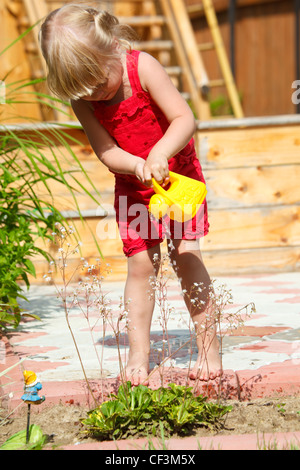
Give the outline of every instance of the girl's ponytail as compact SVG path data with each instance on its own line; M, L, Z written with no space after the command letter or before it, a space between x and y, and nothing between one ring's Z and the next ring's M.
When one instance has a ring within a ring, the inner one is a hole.
M111 46L114 40L117 39L121 45L123 45L127 49L131 49L131 42L137 40L137 36L134 30L129 26L124 24L120 24L119 20L113 15L103 10L97 11L97 13L94 18L95 24L95 30L96 36L103 41L106 41L106 45Z
M95 37L100 46L105 48L111 46L114 38L115 34L116 27L119 23L118 19L114 16L105 11L102 10L94 12L96 13L94 16L95 30Z

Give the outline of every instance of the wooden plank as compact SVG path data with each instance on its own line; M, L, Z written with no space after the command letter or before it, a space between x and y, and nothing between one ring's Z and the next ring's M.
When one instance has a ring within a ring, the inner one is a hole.
M213 251L208 251L203 253L203 258L206 266L211 276L237 275L274 272L274 273L292 271L300 269L300 245L293 247L283 247L264 249L227 250Z
M120 239L118 229L114 218L110 216L109 220L102 221L102 217L99 215L94 217L86 218L84 222L77 218L68 219L68 223L75 228L75 235L77 232L82 243L81 251L83 257L100 257L102 254L108 256L122 255L122 243ZM36 242L36 246L49 250L49 253L54 256L57 252L59 245L57 245L54 236L54 242L46 245L46 248L44 242L40 239ZM74 238L70 238L69 242L74 249L77 243L75 236L74 235ZM94 241L94 236L100 248L101 252L99 252ZM34 259L41 259L43 258L39 255Z
M262 209L252 208L248 210L234 210L228 211L217 210L209 212L210 228L210 232L203 240L203 250L213 250L230 249L234 246L236 249L259 248L263 247L294 246L300 244L300 206L282 206L280 207L264 208ZM106 255L120 254L122 251L122 246L115 223L113 218L102 220L96 218L87 220L92 232L97 236L97 240L101 248ZM90 251L86 255L92 255L93 251L93 240L87 229L81 226L79 222L73 221L73 225L77 226L85 243L85 249Z
M150 27L153 26L161 26L165 25L166 21L165 17L160 15L151 16L147 16L146 15L142 16L136 16L132 17L124 16L119 16L118 18L120 22L121 23L130 25L131 27L144 26Z
M202 246L204 251L211 250L236 249L258 248L265 247L295 246L300 244L300 206L294 205L289 206L280 206L265 208L250 208L246 210L209 210L210 232L203 240ZM115 229L114 223L112 219L99 221L89 222L94 233L98 231L99 241L101 248L106 255L112 255L121 252L121 242L118 238L118 233ZM106 238L107 234L102 235L104 230L110 229L110 239Z
M50 186L53 193L53 198L49 195L44 193L43 189L39 191L39 196L45 203L52 204L56 207L56 209L62 212L71 211L78 213L78 206L81 213L88 211L96 213L102 213L101 207L105 210L113 211L113 207L114 195L113 191L109 192L104 192L99 196L95 191L89 190L90 194L96 199L94 200L88 195L86 195L83 191L75 193L77 205L70 193L67 193L62 184L58 185L51 184Z
M201 241L203 251L212 251L229 250L233 247L237 250L263 248L267 249L279 247L296 246L300 245L300 206L282 206L267 208L253 208L246 210L213 210L209 211L210 233ZM70 222L77 230L84 243L84 256L98 256L93 236L95 236L103 255L108 256L122 255L122 245L114 218L110 217L102 220L100 216L87 219L88 225L84 224L79 220L74 219Z
M62 170L66 171L71 170L75 170L74 175L79 183L75 182L71 176L65 174L65 179L72 187L79 207L81 211L94 209L96 211L101 204L109 205L113 210L114 196L114 188L115 182L113 174L97 159L95 155L91 155L90 159L83 161L80 159L85 171L91 179L97 189L98 194L87 181L84 173L81 171L76 172L77 168L66 161L61 159L60 163ZM76 204L73 197L65 185L54 180L48 180L48 185L53 195L53 200L50 195L45 193L44 187L42 183L37 184L35 190L44 201L55 204L56 208L61 211L72 210L77 210ZM96 201L92 200L83 190L80 183L95 197ZM52 161L51 155L49 153L49 160Z
M239 129L208 130L198 131L197 134L199 143L198 152L200 160L204 167L227 168L270 165L292 163L297 165L300 161L300 125L289 125L285 126L264 127Z
M81 162L85 171L91 179L100 194L107 193L113 193L115 184L114 177L107 169L106 167L96 159L87 160L83 163ZM74 163L72 166L65 161L60 162L63 171L75 171L74 175L78 181L88 189L92 191L91 186L87 184L86 177L82 171L76 171L77 169ZM48 182L49 186L53 192L54 196L58 197L60 195L65 195L68 199L70 195L68 190L60 183L54 180L49 180ZM78 195L82 194L84 197L84 193L81 187L68 175L64 175L69 184L78 190ZM40 189L42 195L43 192L43 185L41 184L36 186Z
M129 1L127 0L119 0L115 1L109 2L111 5L110 4L110 9L112 9L114 14L117 16L133 16L140 15L141 13L141 7L142 1L140 0Z
M272 127L274 128L219 130L199 131L200 145L199 155L214 203L222 203L229 197L233 206L243 203L247 206L252 204L285 203L292 203L297 201L299 191L297 181L299 174L300 152L299 126ZM79 158L87 172L92 178L100 192L112 192L114 184L114 177L108 170L96 157L89 146L72 145L73 151ZM60 163L63 169L76 169L73 161L71 166L70 159L61 158ZM85 144L87 139L81 132L74 130L74 137L82 139ZM59 194L64 194L57 183L50 183L53 190ZM43 151L50 161L54 161L49 148ZM79 171L75 176L83 183L84 176ZM61 145L58 150L67 157L67 153ZM264 197L260 196L262 186L264 190Z
M231 250L209 251L203 252L203 259L210 276L243 275L265 273L273 273L292 271L298 271L300 268L300 245L295 247L283 247L266 249ZM110 281L125 281L127 274L127 261L125 256L106 256L103 261L104 265L109 264L104 269L104 278ZM31 284L46 284L45 280L43 276L48 274L48 264L42 260L38 260L34 263L37 271L37 277L28 276L30 280ZM87 272L78 270L73 279L74 283L83 279ZM70 271L75 269L78 265L76 260L72 260L70 266ZM56 283L61 283L61 278L58 272L54 277ZM94 264L96 258L85 258L89 264Z
M283 246L295 246L300 244L300 205L289 205L287 206L273 206L262 208L252 208L241 210L236 209L226 210L209 210L210 232L204 239L203 250L211 250L234 249L267 248L271 248Z
M206 169L205 175L208 191L208 199L210 206L214 209L228 209L236 207L243 207L245 208L258 205L262 206L284 204L297 204L300 200L300 161L299 164L262 166L230 168L220 169Z
M127 261L124 255L122 258L114 257L104 258L101 262L103 269L100 275L109 281L125 280L127 272ZM49 265L45 260L39 259L37 260L33 259L34 265L36 269L36 277L29 275L28 276L31 285L44 285L53 284L54 280L55 284L62 284L63 280L62 281L61 273L59 269L56 270L52 268L51 278L53 281L46 281L45 278L49 278ZM72 283L76 283L83 280L89 276L88 270L85 268L81 268L78 259L68 259L68 269L66 273L68 280L72 275ZM96 264L96 257L85 258L85 260L89 265Z
M195 4L191 4L191 0L187 0L188 6L187 4L187 9L189 14L191 18L197 18L205 15L204 10L203 4L197 1ZM236 0L236 8L240 8L245 7L256 5L260 5L268 3L278 3L284 0ZM221 12L226 11L227 13L228 7L228 0L214 0L214 7L216 12Z
M262 116L246 117L239 119L230 117L222 118L218 118L205 122L197 121L197 129L201 131L212 130L225 130L253 128L262 128L267 129L276 126L280 127L294 125L300 125L300 116L297 114L286 114L284 115L266 116Z
M174 45L173 41L169 40L154 40L152 41L139 41L135 43L134 44L134 48L143 51L172 51L174 47Z

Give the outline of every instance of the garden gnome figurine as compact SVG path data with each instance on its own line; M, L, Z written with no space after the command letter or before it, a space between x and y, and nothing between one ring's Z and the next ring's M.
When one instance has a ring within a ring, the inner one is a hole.
M26 369L23 373L24 378L25 382L24 390L24 394L21 398L25 403L30 404L39 404L46 400L44 396L39 397L38 392L42 389L42 385L36 375L33 371L26 371Z

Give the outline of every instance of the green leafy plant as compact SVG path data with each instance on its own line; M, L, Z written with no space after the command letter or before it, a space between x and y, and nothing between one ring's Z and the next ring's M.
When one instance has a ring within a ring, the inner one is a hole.
M283 414L286 412L285 405L285 403L280 403L276 405L279 412Z
M5 163L0 165L0 183L1 187L0 192L0 302L0 327L8 324L17 327L22 317L22 311L18 304L17 297L27 299L22 293L22 288L18 281L23 280L29 288L28 274L35 276L35 268L30 258L38 253L42 254L45 258L49 259L47 252L37 247L35 242L39 236L47 237L47 229L51 223L50 219L44 221L44 227L40 226L34 228L34 224L32 224L32 216L24 211L25 199L21 189L11 186L21 181L22 177L13 176L7 169ZM38 217L40 223L43 217Z
M42 450L46 442L47 438L43 433L40 427L36 425L32 424L29 429L29 440L26 444L26 430L23 430L15 434L8 439L0 448L0 450L10 450L8 451L17 450Z
M130 381L120 386L117 395L112 395L112 399L103 403L98 407L90 411L87 418L83 419L82 423L85 428L85 432L102 440L107 439L119 439L138 435L161 434L162 430L164 435L168 436L175 433L182 434L187 434L198 426L207 426L215 429L221 426L222 418L231 410L231 406L226 406L216 403L209 402L202 395L196 396L192 393L192 387L181 386L173 383L169 384L168 388L161 387L155 391L143 385L132 387Z
M32 87L43 83L46 79L32 80L10 81L10 72L4 77L0 77L5 84L6 90L5 102L0 106L0 329L9 326L17 327L23 314L18 304L18 298L26 299L19 281L23 281L28 289L30 284L28 275L35 276L36 272L32 259L35 255L40 255L49 261L51 257L48 252L37 245L37 240L50 241L55 222L67 223L57 207L55 196L51 188L51 182L61 184L70 195L80 218L84 222L77 199L80 190L98 204L99 193L72 149L72 144L83 145L67 133L69 125L54 125L29 122L30 126L9 126L1 121L3 106L9 107L13 110L15 104L29 103L38 104L69 116L64 110L68 104L39 91L32 91ZM1 52L0 57L31 31L31 27ZM77 172L85 177L84 183L75 176ZM63 170L63 162L67 163L70 169ZM100 248L94 238L100 254Z

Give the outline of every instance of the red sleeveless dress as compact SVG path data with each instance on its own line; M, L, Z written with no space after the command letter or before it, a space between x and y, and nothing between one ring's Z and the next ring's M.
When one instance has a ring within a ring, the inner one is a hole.
M121 238L123 242L123 250L126 256L130 256L161 243L164 238L176 238L188 240L192 240L202 237L208 233L207 205L205 200L200 209L192 220L183 223L175 222L165 217L163 221L152 220L149 215L148 208L150 198L154 193L153 189L146 187L133 175L115 174L115 201L114 205ZM103 101L93 102L94 114L101 124L115 140L120 148L132 154L146 159L153 146L161 139L168 127L169 123L160 109L151 98L150 94L144 91L141 86L138 74L138 65L139 51L133 50L127 54L127 70L132 90L132 96L122 102L110 105ZM192 138L185 148L169 160L169 170L205 182L199 161L195 151L194 141Z

